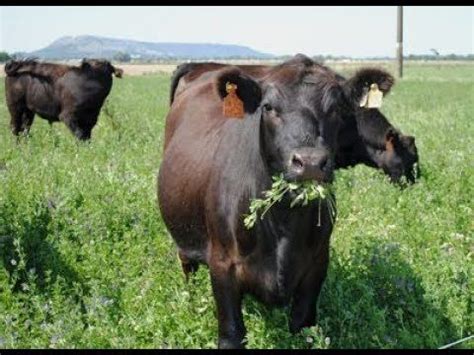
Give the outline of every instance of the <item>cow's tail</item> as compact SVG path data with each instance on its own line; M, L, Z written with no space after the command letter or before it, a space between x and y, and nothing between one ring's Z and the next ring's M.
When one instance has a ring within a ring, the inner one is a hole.
M34 73L37 62L34 60L27 59L29 60L12 60L8 61L5 65L4 70L7 76L13 76L24 73Z
M172 75L170 91L170 105L173 103L174 99L175 92L177 88L180 79L185 75L191 71L192 71L196 64L192 63L183 63L185 64L180 64L175 70Z
M7 76L12 76L16 74L21 65L21 62L10 60L5 65L4 70Z

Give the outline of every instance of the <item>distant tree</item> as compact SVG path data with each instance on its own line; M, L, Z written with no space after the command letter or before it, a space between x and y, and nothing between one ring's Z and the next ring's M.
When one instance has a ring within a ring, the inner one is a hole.
M131 55L125 52L117 52L113 57L113 59L119 62L130 62L131 60Z
M474 55L470 54L466 55L453 54L441 55L442 54L436 55L433 51L433 54L422 54L418 55L410 54L404 57L410 60L414 60L435 61L447 61L451 60L462 61L471 61L474 59Z
M11 57L7 52L1 51L0 52L0 62L3 63L11 59Z

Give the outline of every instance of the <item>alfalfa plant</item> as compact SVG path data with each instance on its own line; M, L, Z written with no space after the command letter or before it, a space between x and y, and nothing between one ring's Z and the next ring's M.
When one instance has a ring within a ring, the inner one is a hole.
M321 226L321 206L322 200L327 200L326 206L327 206L332 223L334 223L334 218L336 214L335 201L329 185L325 184L320 184L314 180L310 180L299 182L290 182L284 179L283 173L272 177L273 182L270 190L263 191L264 199L253 199L249 207L250 213L244 216L244 224L247 229L251 229L255 224L258 217L261 220L274 204L281 201L286 193L293 191L296 195L290 204L290 208L298 206L304 207L310 202L319 199L318 208L318 226Z

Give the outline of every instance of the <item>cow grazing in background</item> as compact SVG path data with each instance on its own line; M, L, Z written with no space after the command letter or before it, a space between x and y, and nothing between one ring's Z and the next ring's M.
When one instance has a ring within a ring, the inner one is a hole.
M115 68L109 61L92 59L84 59L79 66L71 66L60 64L38 62L34 60L9 61L5 66L6 77L5 79L7 106L11 115L11 127L13 134L17 135L22 132L28 133L33 122L35 113L50 122L63 121L78 139L85 140L90 139L92 129L95 125L101 108L111 89L112 83L112 74L120 78L123 72L121 69Z
M392 126L385 116L377 108L362 108L356 107L353 113L347 116L344 121L344 126L340 131L338 150L336 156L336 168L343 168L356 165L361 163L365 165L383 170L384 173L389 176L391 181L395 183L399 183L405 178L407 182L414 183L420 174L420 170L418 164L418 155L414 137L405 135Z
M228 66L209 72L193 81L174 99L166 120L163 158L158 177L158 201L163 219L178 248L178 252L185 274L196 270L201 262L209 267L213 292L218 314L219 348L241 348L246 331L242 316L241 305L243 294L250 293L266 303L280 305L291 304L289 328L292 333L316 323L316 304L327 270L329 259L329 239L334 225L324 200L316 200L303 207L290 208L291 194L276 204L249 231L243 224L243 216L248 213L251 199L262 197L262 192L270 188L273 175L281 173L289 181L315 180L320 183L332 181L339 128L346 111L357 105L364 93L363 82L377 83L385 94L390 88L393 79L387 72L371 69L361 70L343 84L338 80L335 72L299 54L291 60L270 68L258 80L251 77L238 67ZM237 95L243 103L244 114L242 118L225 117L223 110L223 103L228 83L237 85ZM320 213L320 224L318 224L318 206Z
M353 111L347 113L341 127L338 139L339 145L336 152L336 169L362 164L383 170L385 174L389 176L392 182L397 183L404 178L411 183L415 182L415 178L419 175L418 155L414 137L405 135L395 128L377 108L368 109L355 106ZM213 75L209 73L229 66L228 64L205 62L203 63L190 63L179 65L173 75L170 93L170 103L185 90L193 81L206 75ZM263 77L273 67L266 65L237 65L243 72L256 79ZM337 79L342 83L347 80L338 74Z

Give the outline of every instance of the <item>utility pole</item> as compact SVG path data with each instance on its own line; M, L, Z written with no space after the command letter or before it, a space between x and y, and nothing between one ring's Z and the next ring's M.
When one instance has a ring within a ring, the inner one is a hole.
M397 9L397 58L398 74L399 78L401 78L403 74L403 6L398 6Z

